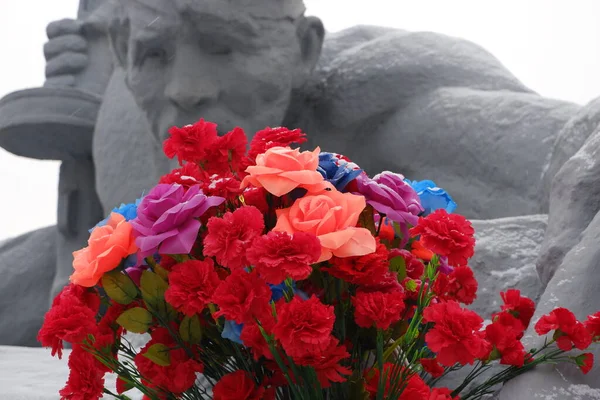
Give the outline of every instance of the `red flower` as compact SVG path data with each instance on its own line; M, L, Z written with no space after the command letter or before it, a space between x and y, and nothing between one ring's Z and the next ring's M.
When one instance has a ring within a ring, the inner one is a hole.
M240 188L241 182L230 172L226 172L221 174L214 174L210 175L206 174L203 185L201 186L204 193L208 196L214 196L223 197L231 201L239 196L243 192Z
M317 374L318 379L322 388L330 387L332 382L336 382L340 383L346 381L345 375L349 375L353 372L349 368L341 366L340 361L351 356L343 345L338 346L339 342L334 336L329 336L329 343L316 345L307 345L301 354L292 358L297 365L306 366L310 366L314 368Z
M100 302L99 298L95 293L77 285L69 284L56 296L49 311L45 315L43 324L38 334L37 339L43 347L52 347L52 357L57 353L59 358L62 358L63 340L74 344L81 343L86 339L88 334L96 334L98 330L95 318L98 311Z
M306 134L299 129L290 130L286 128L280 127L273 128L267 127L267 128L256 133L250 143L250 147L248 155L253 162L256 158L256 156L265 152L269 149L275 147L285 147L290 146L293 144L301 144L307 141Z
M178 346L166 328L158 328L151 333L152 338L134 358L134 362L141 375L150 381L142 380L145 385L152 388L161 388L174 394L178 395L188 390L194 385L196 378L196 373L201 373L204 369L202 364L189 357L184 349ZM169 348L169 358L170 364L167 366L160 366L144 356L148 349L155 344L163 344Z
M459 396L452 397L451 393L453 392L450 389L446 388L433 388L430 397L429 396L428 400L460 400Z
M427 359L423 358L419 360L419 361L423 367L424 370L428 373L434 378L437 378L443 375L445 371L443 367L437 362L436 358Z
M233 271L231 275L226 278L216 290L211 300L219 306L219 310L215 315L216 317L223 316L238 323L244 323L252 321L256 318L260 318L263 314L271 312L271 308L269 304L272 294L270 288L266 283L257 273L253 272L249 273L243 270L239 269Z
M247 138L242 128L236 127L231 131L224 135L219 137L207 148L206 155L206 170L212 173L216 173L221 174L229 172L237 172L246 153Z
M385 245L380 243L377 238L377 246L375 252L362 256L356 256L340 258L334 256L330 259L331 267L324 269L330 274L335 277L346 281L353 284L364 285L371 285L378 284L384 277L389 270L388 257L388 251Z
M475 300L478 284L470 267L466 266L458 266L449 275L439 274L433 286L433 290L442 300L455 300L464 304L470 304Z
M490 352L490 346L478 333L483 321L475 312L462 308L455 300L431 305L424 310L424 322L431 322L436 325L426 334L425 339L428 347L437 354L438 361L443 365L449 367L458 362L463 365L472 363L477 359L485 357Z
M175 265L169 275L169 286L165 293L165 300L172 305L178 310L189 316L199 313L203 310L210 301L213 294L221 282L215 270L213 260L207 257L205 260L191 260Z
M162 176L159 181L159 184L174 184L174 183L182 185L186 190L193 186L198 184L202 184L203 180L205 179L203 174L198 165L193 163L186 163L181 167L173 170L168 174Z
M370 328L375 324L376 328L386 330L394 323L400 320L405 307L404 300L404 294L401 292L392 292L388 293L376 292L365 292L359 291L352 299L352 303L355 308L354 314L357 325L364 328Z
M389 255L389 260L399 256L403 258L405 262L406 272L407 277L414 279L421 279L423 275L425 269L424 265L417 257L407 250L403 249L391 249Z
M457 266L466 265L469 258L473 256L475 243L474 234L474 230L470 222L462 216L458 214L449 214L443 209L439 209L425 217L420 218L417 226L411 228L410 232L412 236L420 235L420 240L425 247L433 252L442 256L447 256L449 264L453 266Z
M239 269L249 265L245 255L246 251L250 246L255 238L261 234L264 228L263 214L256 208L251 206L245 206L235 210L233 213L228 212L221 218L215 217L211 217L207 225L208 229L208 234L204 240L204 254L210 256L214 256L219 264L234 269Z
M263 357L270 360L274 359L268 344L263 335L257 323L253 321L251 321L243 325L240 337L245 346L251 349L254 357L257 360ZM273 333L273 329L275 325L275 319L271 313L265 313L261 315L260 323L266 334L270 335Z
M399 389L405 386L398 400L418 400L429 399L430 389L424 381L416 374L407 370L400 366L390 363L385 363L383 369L387 377L384 388L384 398L388 398L392 391L397 394ZM380 372L378 368L373 368L365 372L365 389L374 399L377 395L378 387L380 376ZM403 374L405 379L399 379L399 384L392 386L391 380L393 376L400 378Z
M323 304L314 296L305 301L301 300L296 296L289 303L279 302L277 306L277 322L274 328L273 332L282 345L287 354L293 357L300 357L307 352L310 351L309 347L317 345L323 346L329 344L331 334L335 319L334 308Z
M594 355L591 353L584 353L574 358L574 359L576 363L584 374L587 374L593 367L594 359Z
M535 305L534 301L526 297L521 296L519 290L514 289L510 289L505 292L501 292L501 297L504 303L501 309L510 313L516 317L522 322L524 329L528 327L529 323L535 312Z
M500 356L500 363L520 367L524 365L525 355L525 350L520 340L519 340L522 335L524 328L520 320L508 313L501 313L497 315L492 324L488 325L485 330L485 334L486 338Z
M600 312L595 313L595 314L588 316L587 320L584 323L584 324L586 328L590 333L594 341L596 341L600 340Z
M268 194L264 188L249 187L244 190L242 194L246 205L256 207L263 214L267 214L269 211L269 206L266 199Z
M61 400L91 400L100 399L103 395L105 371L98 368L99 363L92 354L83 349L81 346L74 346L69 358L68 364L69 368L69 376L65 387L60 390Z
M201 119L193 125L188 125L181 128L177 127L173 127L169 129L170 137L165 140L163 145L163 149L166 156L171 159L177 156L179 164L182 165L184 161L195 163L205 159L207 150L210 145L217 140L218 135L217 130L217 125L213 123Z
M239 370L224 376L217 382L213 388L213 400L262 400L265 391L263 387L257 386L256 383L246 371Z
M578 321L572 312L564 308L557 308L550 312L550 314L542 316L535 326L535 330L540 336L554 330L558 331L556 341L558 348L564 351L568 351L575 347L581 350L585 349L591 344L592 340L591 335L582 323Z
M319 258L321 254L321 245L319 239L314 235L302 232L298 232L293 235L286 232L278 232L272 231L267 234L256 238L247 252L246 256L249 262L256 268L258 272L268 283L275 284L279 284L288 277L290 277L295 280L302 280L308 278L312 271L311 264L316 262Z

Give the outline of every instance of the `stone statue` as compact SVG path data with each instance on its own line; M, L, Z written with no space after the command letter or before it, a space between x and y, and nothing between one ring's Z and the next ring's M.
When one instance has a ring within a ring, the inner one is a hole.
M17 103L18 93L0 101L0 145L19 155L62 160L58 227L35 232L0 245L0 272L22 267L18 282L32 278L40 294L57 291L65 282L71 269L70 252L84 245L88 229L118 203L134 201L173 165L162 156L160 146L170 126L190 123L202 117L217 122L222 133L238 125L250 133L269 125L298 126L310 134L311 144L346 154L370 173L386 170L398 171L413 179L431 178L454 195L462 214L479 220L550 213L548 232L542 250L540 273L545 290L540 311L556 300L580 314L600 307L597 295L580 306L569 292L589 295L600 279L590 276L596 256L584 246L598 236L594 218L599 208L596 181L598 140L594 134L600 118L597 103L585 107L541 97L523 85L489 53L470 42L438 34L362 26L327 35L320 19L305 16L301 0L101 0L81 3L79 20L50 24L46 48L48 81L39 97L32 96L31 103ZM45 307L41 301L28 306L27 316L15 315L20 304L14 287L18 279L0 281L0 315L11 313L10 325L0 322L0 344L31 344ZM52 118L19 121L12 118L35 105L41 110L52 110L72 118L85 111L82 122L63 121L43 136L36 125L52 122ZM517 381L507 387L513 399L528 399L523 382ZM494 225L515 226L514 218L495 219ZM588 272L572 279L576 283L562 282L578 268ZM540 373L541 379L556 379L554 372ZM40 256L33 254L42 242L45 248ZM24 328L14 330L15 320ZM43 281L34 280L43 271ZM589 374L598 378L598 368ZM71 127L82 126L80 134Z

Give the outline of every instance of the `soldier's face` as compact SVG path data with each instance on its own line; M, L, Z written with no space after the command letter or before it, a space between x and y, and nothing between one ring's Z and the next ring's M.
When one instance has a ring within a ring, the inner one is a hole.
M226 132L240 125L249 135L267 126L276 126L282 122L288 106L300 56L300 45L296 33L296 25L290 20L258 20L243 14L243 9L227 15L237 15L236 19L226 19L201 10L183 13L166 6L158 15L156 10L130 13L130 24L127 47L127 82L138 104L145 113L154 135L161 142L166 138L168 129L174 125L180 126L192 123L201 118L217 123L220 131ZM228 2L223 2L223 7L232 7Z

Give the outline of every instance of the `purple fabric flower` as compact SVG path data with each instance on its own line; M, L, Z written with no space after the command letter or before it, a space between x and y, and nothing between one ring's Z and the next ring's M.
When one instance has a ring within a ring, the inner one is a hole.
M137 209L137 217L131 221L140 255L144 258L157 252L164 254L186 254L191 251L201 225L197 218L201 216L211 207L218 206L226 200L221 197L205 196L198 185L192 186L186 191L182 185L176 184L158 184L142 200Z
M372 180L365 174L359 175L356 179L358 194L363 195L366 199L367 204L371 205L378 212L385 215L390 221L394 221L400 225L405 239L408 239L408 225L415 226L418 221L418 216L423 210L416 192L410 185L404 181L404 176L387 171L377 174Z

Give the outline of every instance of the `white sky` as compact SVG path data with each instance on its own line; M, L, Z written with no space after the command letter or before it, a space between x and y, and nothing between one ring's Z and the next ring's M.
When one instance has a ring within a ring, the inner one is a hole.
M439 32L468 39L481 45L495 55L518 77L527 85L543 95L572 101L583 104L600 95L600 25L597 21L600 16L600 1L593 0L354 0L305 0L310 14L321 17L329 31L335 31L357 24L381 25L416 31L421 30ZM44 64L42 49L45 39L45 27L50 21L75 16L79 0L0 0L0 96L25 88L40 86L44 79ZM32 160L14 156L0 149L0 240L55 223L58 176L58 162Z

